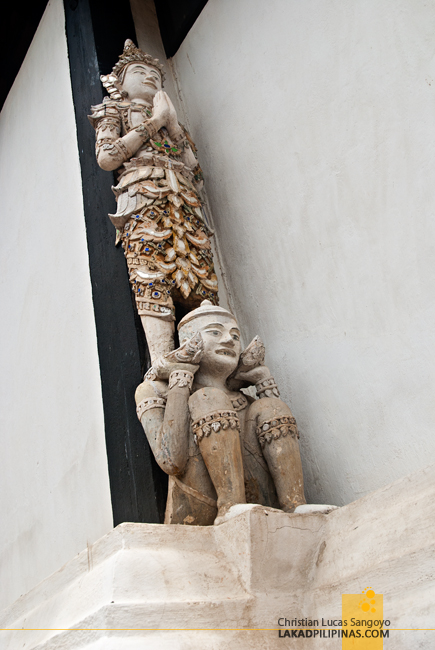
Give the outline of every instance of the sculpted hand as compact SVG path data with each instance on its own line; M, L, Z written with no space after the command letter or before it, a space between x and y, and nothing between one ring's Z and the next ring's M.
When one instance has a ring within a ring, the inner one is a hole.
M236 372L233 379L244 381L250 384L255 384L268 378L271 377L271 373L267 367L262 365L263 366L257 366L248 370L244 370L242 369Z
M167 94L163 91L159 91L154 95L153 106L153 115L152 119L158 129L166 126L168 121L170 112L170 108L168 102L168 98Z
M204 347L204 343L201 335L199 332L177 349L159 358L148 372L147 375L153 373L155 377L159 379L168 379L172 371L177 370L183 370L195 373L199 367L199 363L203 353Z
M256 336L242 353L240 358L239 365L233 377L236 380L246 382L250 384L254 384L265 379L269 378L271 374L268 368L264 365L265 351L264 345L260 337Z

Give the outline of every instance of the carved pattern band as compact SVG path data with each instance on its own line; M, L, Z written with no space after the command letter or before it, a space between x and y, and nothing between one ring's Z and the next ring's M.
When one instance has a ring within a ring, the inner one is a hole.
M194 435L194 439L197 444L201 441L204 436L207 437L213 432L218 432L222 430L232 429L240 431L240 423L236 413L236 411L215 411L196 421L192 425Z
M189 371L179 370L175 370L170 374L169 381L169 389L176 387L182 388L187 386L189 388L189 392L192 388L193 380L195 375Z
M299 438L296 422L294 418L290 416L283 416L268 420L256 428L256 433L259 441L262 448L273 440L290 435L295 438Z
M136 302L139 314L140 315L147 315L148 312L152 311L156 315L163 317L168 320L174 320L175 312L175 308L171 306L161 305L154 301L146 302L139 300L136 294Z
M157 130L152 123L148 120L147 122L141 124L134 129L136 133L141 136L144 143L146 142L157 133Z
M108 151L109 155L120 160L120 161L124 161L128 160L131 154L121 138L113 142L104 143L102 146L103 150Z
M273 377L270 377L262 381L257 382L255 386L256 386L256 391L258 398L273 397L280 398L280 393Z
M166 404L166 400L162 398L156 398L150 397L152 398L146 398L140 402L137 406L136 410L139 421L144 413L149 410L155 408L165 408Z

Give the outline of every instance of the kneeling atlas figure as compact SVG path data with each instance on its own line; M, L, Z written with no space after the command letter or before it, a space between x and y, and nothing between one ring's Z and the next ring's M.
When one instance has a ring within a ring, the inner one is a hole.
M225 520L231 507L240 504L250 503L277 508L292 513L305 502L297 426L290 409L280 398L277 386L269 370L264 364L264 346L257 336L242 354L238 324L230 311L204 300L200 307L187 314L178 325L181 348L165 355L150 369L136 392L137 412L158 464L170 477L165 523L200 525L218 524ZM258 399L251 398L240 391L241 386L255 385Z

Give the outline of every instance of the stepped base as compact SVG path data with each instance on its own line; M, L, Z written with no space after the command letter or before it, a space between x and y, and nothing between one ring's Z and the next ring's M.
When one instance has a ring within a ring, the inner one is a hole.
M435 480L433 468L407 478L329 514L289 514L257 506L216 527L163 526L144 524L122 524L72 560L5 611L0 621L1 648L5 650L64 650L75 649L98 650L189 649L216 650L231 647L245 649L294 647L300 649L312 642L278 637L278 618L341 619L341 594L359 593L368 586L384 596L384 618L391 619L391 628L431 628L435 619L435 586L432 575L435 544ZM435 632L402 632L391 629L388 648L433 648ZM322 648L341 648L340 640L324 638L321 642Z

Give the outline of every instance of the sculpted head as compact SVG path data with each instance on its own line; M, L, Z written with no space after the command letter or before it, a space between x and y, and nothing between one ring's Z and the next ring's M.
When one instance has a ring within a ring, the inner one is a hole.
M118 101L124 98L132 100L139 99L152 103L154 95L162 88L164 78L163 71L163 67L157 59L137 48L131 40L127 39L124 46L124 50L118 61L109 75L102 75L101 78L103 85L108 91L111 98Z
M204 300L199 308L192 311L183 318L179 325L179 336L181 345L199 331L204 341L204 352L200 364L200 371L224 376L226 378L230 376L238 366L241 351L240 332L234 316L228 311L221 307L213 305L210 301Z
M157 68L138 61L125 67L122 72L118 84L121 90L122 95L131 100L138 99L142 99L146 101L152 102L154 96L158 91L162 89L162 80L160 72Z

